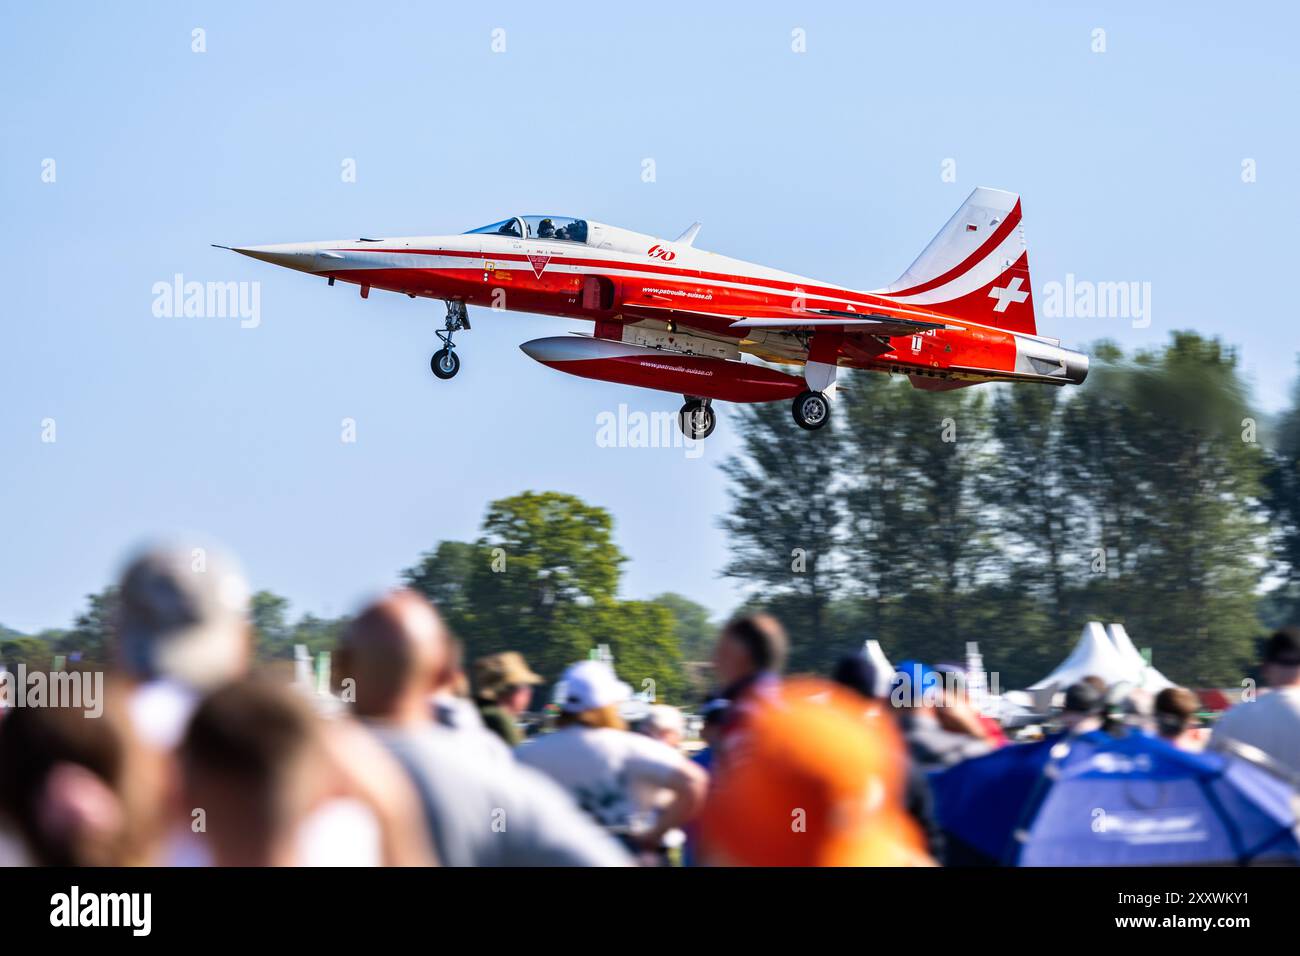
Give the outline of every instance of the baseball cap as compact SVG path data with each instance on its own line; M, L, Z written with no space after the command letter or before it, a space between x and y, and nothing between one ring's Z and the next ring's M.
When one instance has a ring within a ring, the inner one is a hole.
M1104 709L1106 702L1106 696L1093 685L1085 681L1081 681L1069 686L1065 692L1063 711L1067 713L1088 714L1098 714Z
M843 657L837 662L831 679L837 684L849 688L864 697L872 699L888 698L890 689L890 674L881 674L875 665L864 653L853 653Z
M207 688L238 676L246 661L249 606L249 588L236 563L222 552L205 548L170 544L146 548L128 565L119 584L118 639L123 665L133 676L148 680L167 678L191 687Z
M915 704L937 702L944 687L943 674L923 662L912 660L906 660L897 665L891 687L902 691L904 701Z
M562 710L567 713L577 713L622 703L631 697L631 686L620 680L608 665L600 661L589 660L572 665L561 676L562 692L560 698Z
M521 654L513 651L509 651L485 656L476 660L474 664L474 683L478 697L491 701L507 688L544 683L544 678L532 671Z

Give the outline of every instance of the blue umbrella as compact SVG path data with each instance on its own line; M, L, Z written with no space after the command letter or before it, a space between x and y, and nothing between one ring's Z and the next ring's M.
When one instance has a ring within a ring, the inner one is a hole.
M968 760L930 776L937 820L942 829L991 862L1001 861L1012 847L1015 830L1021 819L1023 809L1042 778L1053 748L1064 736L1054 735L1037 742L1004 747L983 757ZM1094 733L1076 737L1073 746L1084 747L1092 739L1103 735Z
M1300 844L1296 836L1295 792L1286 784L1246 762L1218 755L1183 752L1156 738L1132 730L1118 737L1096 732L1074 737L1056 736L1035 744L1011 747L964 763L932 778L940 824L950 834L993 860L1023 866L1160 865L1300 861Z

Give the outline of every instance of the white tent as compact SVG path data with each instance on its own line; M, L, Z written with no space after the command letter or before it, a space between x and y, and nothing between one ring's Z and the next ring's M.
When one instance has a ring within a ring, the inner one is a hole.
M1086 624L1080 638L1070 655L1047 676L1029 687L1029 691L1063 690L1089 676L1097 676L1110 685L1121 682L1140 683L1141 671L1122 656L1099 622L1091 621Z
M884 697L888 696L895 669L883 651L877 639L868 639L864 641L861 653L875 670L877 686L876 690L879 696Z
M883 651L878 640L874 639L869 639L864 642L862 653L879 673L892 675L895 669Z
M1141 675L1138 685L1144 690L1154 693L1175 685L1156 669L1148 664L1134 645L1122 624L1112 623L1107 626L1107 634L1122 658Z

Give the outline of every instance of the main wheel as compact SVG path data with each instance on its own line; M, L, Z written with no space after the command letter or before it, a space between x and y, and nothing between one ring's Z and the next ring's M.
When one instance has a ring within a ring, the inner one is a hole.
M691 399L684 404L679 413L679 425L684 435L688 438L696 440L701 440L711 435L716 426L716 414L710 405L699 399Z
M449 349L443 348L433 354L430 364L433 374L440 379L446 380L454 377L460 369L460 361L457 355Z
M822 392L806 391L795 398L792 407L792 412L794 419L799 426L807 430L816 430L821 428L829 421L830 413L829 401Z

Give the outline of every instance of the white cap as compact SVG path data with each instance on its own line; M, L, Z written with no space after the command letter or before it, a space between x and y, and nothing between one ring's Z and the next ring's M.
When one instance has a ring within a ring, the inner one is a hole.
M661 704L654 704L649 707L645 719L646 725L658 733L675 733L684 736L686 729L684 716L679 708Z
M631 695L631 687L627 683L620 681L608 665L600 661L588 660L570 666L561 677L562 690L561 707L565 713L578 713L625 702Z
M134 677L148 681L164 678L199 689L208 689L239 676L246 666L250 590L236 562L219 550L173 543L150 547L139 554L126 569L119 584L118 644L124 668Z

